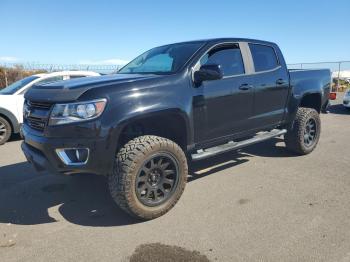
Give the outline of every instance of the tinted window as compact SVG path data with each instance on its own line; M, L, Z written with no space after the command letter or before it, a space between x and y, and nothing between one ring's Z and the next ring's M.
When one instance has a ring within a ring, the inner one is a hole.
M185 43L173 44L154 48L148 51L136 58L120 70L118 73L129 74L169 74L177 72L204 43L196 42L194 43Z
M87 76L81 75L70 75L70 79L80 78L85 77Z
M50 77L39 81L39 82L36 83L38 84L45 84L58 81L63 80L63 76L53 76L55 77Z
M40 77L34 76L29 76L10 85L0 91L0 94L4 94L8 95L13 94L22 88L26 85Z
M200 61L200 65L207 64L215 64L220 65L222 71L224 76L230 76L243 74L245 73L243 61L241 53L239 47L235 45L236 46L224 47L216 48L207 53Z
M138 67L138 72L170 72L172 69L173 62L173 58L168 54L158 54L146 60L143 64Z
M269 46L256 44L249 44L249 45L252 55L256 72L264 71L273 69L277 67L278 66L278 62L276 54L273 48Z

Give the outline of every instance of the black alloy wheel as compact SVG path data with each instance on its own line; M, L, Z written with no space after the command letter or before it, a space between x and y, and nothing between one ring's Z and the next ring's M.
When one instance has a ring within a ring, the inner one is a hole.
M136 187L137 196L140 202L147 206L155 206L160 204L168 200L173 194L178 182L179 172L178 164L174 157L168 153L164 152L153 155L145 161L142 167L137 176L135 185Z
M304 135L304 142L306 147L312 147L316 140L317 132L317 128L316 121L312 118L310 118L307 122L305 126Z

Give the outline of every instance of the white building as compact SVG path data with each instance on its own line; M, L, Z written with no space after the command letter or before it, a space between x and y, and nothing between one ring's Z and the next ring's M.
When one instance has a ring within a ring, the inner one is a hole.
M332 78L338 78L339 75L339 78L347 81L350 82L350 70L345 70L343 71L334 71L332 74Z

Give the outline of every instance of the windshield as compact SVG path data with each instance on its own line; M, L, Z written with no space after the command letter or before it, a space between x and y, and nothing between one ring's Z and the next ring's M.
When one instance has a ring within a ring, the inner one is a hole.
M37 76L30 76L15 82L5 88L0 90L0 94L5 95L11 95L13 94L22 88L26 85L38 78L40 78Z
M193 43L185 43L173 44L154 48L144 53L133 60L128 64L121 69L118 73L129 74L171 74L176 72L183 67L183 66L196 51L201 47L203 43L199 42Z

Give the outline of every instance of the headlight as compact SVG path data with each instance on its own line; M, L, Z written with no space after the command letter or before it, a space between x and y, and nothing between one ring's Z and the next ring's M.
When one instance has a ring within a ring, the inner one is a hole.
M62 104L55 104L50 116L49 125L57 125L90 120L96 118L101 115L105 107L106 103L106 99L101 99L97 100L87 101L82 102Z

